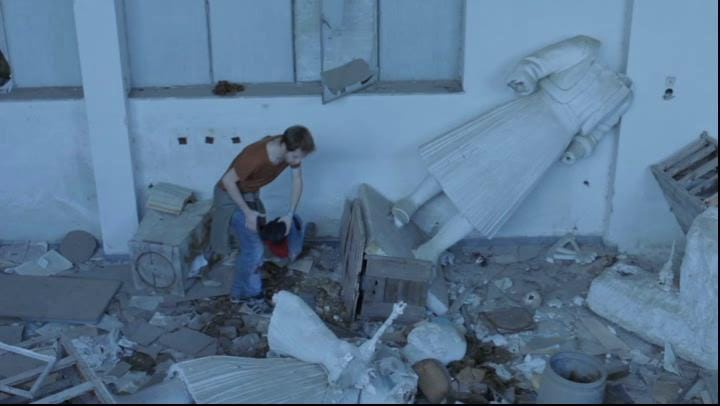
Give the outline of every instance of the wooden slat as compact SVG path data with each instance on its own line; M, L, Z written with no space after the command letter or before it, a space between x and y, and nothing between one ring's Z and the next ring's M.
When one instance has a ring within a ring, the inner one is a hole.
M366 234L362 211L359 203L356 199L352 204L351 213L351 218L348 232L349 236L349 240L346 249L346 256L345 260L347 264L343 281L343 300L351 320L355 319L359 295L360 280L364 265L364 254L366 242Z
M363 299L363 307L365 303L383 303L386 286L386 282L385 278L377 278L365 276L362 281Z
M681 163L689 156L711 143L710 142L705 132L699 138L683 147L659 163L662 167L664 172Z
M374 321L377 320L384 320L391 314L393 307L393 303L368 303L363 305L363 307L361 315L363 319ZM408 305L405 309L403 314L396 321L400 323L413 323L425 318L426 311L424 307Z
M413 259L381 256L366 255L367 264L366 275L377 277L388 277L396 279L419 281L429 281L432 277L432 263Z
M663 192L684 232L688 231L695 217L701 213L705 208L705 204L700 198L691 195L684 189L666 173L658 170L652 170Z
M346 200L343 207L343 213L341 218L339 240L340 238L340 252L344 254L347 248L348 233L351 217L352 207L352 203L350 200Z
M60 333L53 333L44 336L32 338L14 345L15 347L24 348L28 348L40 343L51 341L56 339L60 337ZM0 356L7 352L1 349L0 349Z
M693 186L689 191L690 194L694 196L700 196L702 193L704 191L711 188L713 185L717 185L718 181L718 176L716 173L715 175Z
M717 171L718 163L718 157L714 156L713 158L707 161L694 170L690 171L678 180L684 187L688 187L692 182L703 177L712 171Z
M28 391L12 387L8 385L4 385L0 384L0 392L3 392L27 399L32 399L33 395Z
M86 382L60 392L36 401L31 404L58 404L77 397L89 392L93 391L95 387L92 382Z
M705 143L703 147L677 163L677 164L665 171L668 173L674 178L678 179L676 178L683 176L692 169L694 163L706 157L715 153L717 149L713 144Z
M10 352L25 356L30 358L45 362L51 362L55 360L55 357L50 356L42 354L23 348L6 344L0 341L0 349Z
M74 357L76 360L76 365L82 376L91 383L97 396L101 403L106 404L117 404L114 398L100 379L79 354L73 345L69 338L63 336L61 339L61 343L69 355Z

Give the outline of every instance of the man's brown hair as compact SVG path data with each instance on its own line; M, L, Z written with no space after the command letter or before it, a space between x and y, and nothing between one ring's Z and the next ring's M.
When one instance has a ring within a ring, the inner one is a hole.
M285 130L281 137L282 142L284 143L288 151L294 151L300 148L305 154L309 154L315 151L315 144L311 133L306 127L299 125L289 127Z

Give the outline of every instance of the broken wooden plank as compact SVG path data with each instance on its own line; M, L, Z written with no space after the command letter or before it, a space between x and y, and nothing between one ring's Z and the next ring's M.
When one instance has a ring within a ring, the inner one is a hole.
M392 278L406 280L425 282L429 282L433 279L432 263L412 258L405 258L391 257L372 255L366 255L366 262L367 260L365 275L380 278Z
M94 391L101 403L106 404L115 404L117 403L114 398L100 378L95 373L88 365L78 352L68 337L61 337L60 342L68 354L76 359L76 365L81 374L93 387Z
M67 389L61 392L57 393L36 401L31 404L58 404L77 397L89 392L93 391L95 388L92 382L85 382L78 385Z
M344 270L342 282L342 294L343 302L350 317L350 320L354 320L356 315L359 296L360 280L364 264L364 255L367 239L362 210L359 203L356 199L352 204L351 209L350 221L348 227L345 245L345 250L342 254L342 269Z
M28 348L40 343L50 341L60 337L60 333L54 333L43 336L35 337L13 345L16 347L24 348ZM6 352L0 348L0 356Z
M29 276L7 275L0 275L0 317L15 317L27 320L40 321L57 321L83 323L95 323L99 321L111 300L120 287L121 282L116 281L81 278L47 277L40 278Z
M30 358L35 359L46 362L51 362L57 358L50 356L43 354L38 353L27 349L6 344L0 341L0 349L10 352L25 356Z

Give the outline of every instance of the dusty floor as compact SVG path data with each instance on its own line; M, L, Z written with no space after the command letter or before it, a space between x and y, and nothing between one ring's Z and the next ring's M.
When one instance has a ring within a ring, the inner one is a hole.
M548 245L521 245L475 246L466 244L453 250L455 262L443 269L450 288L451 312L448 316L465 334L469 349L465 358L447 367L456 384L453 400L467 403L533 403L541 371L551 354L561 350L578 350L602 358L610 372L606 403L702 403L698 395L691 398L684 395L701 376L701 369L678 359L679 375L663 369L663 349L650 344L594 315L584 304L584 298L594 277L618 260L633 263L644 263L640 258L619 258L603 246L583 246L600 254L591 265L579 265L569 261L553 264L544 261ZM210 272L204 279L218 281L221 286L204 287L200 282L187 298L159 297L133 289L128 265L106 263L96 258L61 276L118 279L125 283L106 311L107 315L98 326L72 326L60 323L39 323L0 319L0 326L23 327L22 340L61 332L71 336L83 355L116 395L126 395L163 380L172 362L210 355L264 357L268 350L266 333L272 309L231 304L226 296L218 296L227 289L232 276L232 257ZM338 258L337 248L317 243L305 252L314 259L313 269L306 274L270 263L264 264L265 296L268 300L278 290L288 290L303 298L339 337L369 337L380 323L346 322L347 313L340 300L339 276L335 271ZM29 368L28 363L8 354L0 356L0 380ZM412 326L398 325L386 332L383 340L391 345L403 345ZM599 324L610 328L622 343L611 348L592 329ZM15 397L0 395L0 403L22 401ZM531 305L524 300L529 293L542 304ZM50 382L60 380L62 376L51 376ZM418 392L417 403L426 402Z

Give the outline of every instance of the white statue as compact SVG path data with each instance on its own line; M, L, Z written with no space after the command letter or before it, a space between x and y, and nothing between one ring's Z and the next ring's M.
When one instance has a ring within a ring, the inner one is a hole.
M459 211L440 228L435 236L414 250L414 257L435 262L444 251L475 229L487 238L492 238L513 213L553 163L560 158L568 165L591 154L602 137L614 126L629 107L632 99L631 82L628 78L605 67L596 61L601 42L586 36L577 36L542 49L523 59L509 76L508 84L520 97L483 114L420 147L420 155L430 173L411 194L395 203L391 212L399 228L408 223L418 208L437 195L444 193Z
M268 329L268 341L270 350L279 355L290 356L299 360L323 365L327 371L329 383L348 388L363 389L370 384L374 373L372 365L379 340L385 331L396 319L402 315L406 307L404 302L395 303L392 312L374 336L359 346L337 338L334 334L301 298L287 291L280 291L273 296L275 306Z

